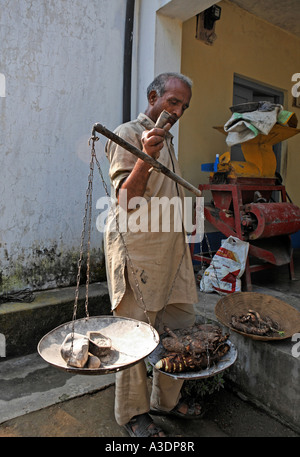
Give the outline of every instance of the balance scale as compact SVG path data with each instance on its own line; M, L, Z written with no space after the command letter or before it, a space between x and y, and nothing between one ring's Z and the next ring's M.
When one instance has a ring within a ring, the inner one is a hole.
M38 345L38 352L45 361L59 369L73 373L91 375L101 375L121 371L141 361L148 356L151 364L155 365L161 356L160 349L160 341L158 333L150 324L132 319L112 316L103 316L89 317L88 312L89 257L90 233L91 228L92 188L94 161L98 167L105 191L108 193L100 165L95 154L95 142L98 138L94 135L97 131L118 144L139 158L149 163L157 170L163 173L168 177L191 191L197 196L201 196L201 191L151 157L136 148L97 122L93 127L90 143L92 144L89 180L86 196L87 195L81 240L80 254L73 314L73 320L52 330L41 339ZM61 354L61 346L66 336L75 334L87 335L90 332L98 332L112 341L112 347L109 356L104 358L104 362L97 368L76 367L68 365ZM212 376L224 370L234 363L237 357L237 352L233 344L229 342L230 349L217 365L209 366L204 370L191 373L179 373L167 374L174 377L186 379L191 378L196 379ZM76 315L83 248L83 242L87 226L88 238L86 297L86 317L82 319L77 319ZM161 126L160 121L166 122L170 114L163 112L156 125Z

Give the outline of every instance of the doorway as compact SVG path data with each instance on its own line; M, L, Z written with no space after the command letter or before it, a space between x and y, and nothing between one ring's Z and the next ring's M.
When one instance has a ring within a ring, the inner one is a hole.
M237 104L255 101L268 101L272 103L279 104L283 105L284 97L283 92L277 90L256 82L250 81L240 76L234 75L233 92L233 105L237 105ZM231 148L231 156L232 160L239 161L244 161L243 154L240 145L236 145ZM276 171L280 174L281 156L281 143L274 145L273 148L277 163Z

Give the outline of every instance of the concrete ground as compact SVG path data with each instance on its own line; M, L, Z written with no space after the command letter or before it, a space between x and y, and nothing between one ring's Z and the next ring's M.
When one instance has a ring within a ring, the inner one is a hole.
M128 436L126 431L115 423L113 408L114 402L114 375L90 376L75 375L56 369L48 364L35 352L25 356L11 358L0 363L0 437L84 437L123 438ZM222 437L300 437L297 431L253 404L244 394L232 390L233 386L230 381L225 380L224 387L213 394L205 397L206 415L200 420L187 421L180 419L154 416L155 421L163 427L169 437L177 438ZM300 281L289 281L287 266L253 275L254 291L285 295L297 300L300 295ZM210 294L202 303L207 303L202 306L212 307L219 297L215 294ZM297 252L295 266L296 276L300 277L300 256ZM149 378L149 389L151 386L151 378Z
M51 406L6 421L0 425L0 437L91 437L114 438L128 437L127 432L115 423L113 410L114 404L114 385L109 385L100 390L57 403ZM186 420L155 416L154 420L166 431L168 437L179 438L222 437L295 437L300 436L288 427L282 424L235 394L225 388L210 396L205 403L208 411L205 417L199 420L187 421Z

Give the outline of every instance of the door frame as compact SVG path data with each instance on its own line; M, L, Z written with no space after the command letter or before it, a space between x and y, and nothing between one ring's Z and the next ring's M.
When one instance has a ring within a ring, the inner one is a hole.
M274 97L274 103L283 105L284 101L284 91L265 84L266 83L251 80L244 77L240 75L234 74L233 81L233 103L234 105L235 87L238 86L242 87L246 90L253 92L251 93L257 92L262 94L262 101L264 96L268 97L269 96ZM278 143L273 147L277 162L276 172L280 173L281 167L281 143ZM239 160L243 156L240 148L233 147L235 148L234 152L233 152L235 156L242 156L239 158L234 159ZM252 99L247 101L254 101Z

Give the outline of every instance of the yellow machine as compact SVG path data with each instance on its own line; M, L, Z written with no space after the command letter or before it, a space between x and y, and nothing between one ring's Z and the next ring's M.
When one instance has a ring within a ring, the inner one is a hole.
M268 135L259 134L256 138L249 140L245 143L241 143L241 146L245 161L231 161L231 155L229 151L226 152L220 156L218 167L218 172L224 172L228 173L228 178L246 177L257 178L274 178L277 164L275 155L273 149L274 145L291 137L299 133L300 129L295 128L279 124L275 124ZM214 127L219 131L226 134L223 127Z
M218 165L210 164L202 171L210 171L209 184L200 184L198 188L202 191L211 191L212 201L204 207L205 218L220 232L227 237L234 236L249 242L249 255L246 266L244 278L244 283L247 290L251 290L251 273L273 266L288 264L291 278L294 278L292 248L290 235L300 230L300 208L290 202L285 189L276 172L276 157L273 149L274 145L299 133L296 116L292 113L285 126L276 122L268 135L260 134L255 137L240 144L245 161L232 161L230 151L220 155ZM193 260L210 260L205 256L194 253L192 246ZM249 257L258 259L258 264L250 264ZM214 127L219 131L226 135L224 127ZM274 198L275 194L280 196Z

